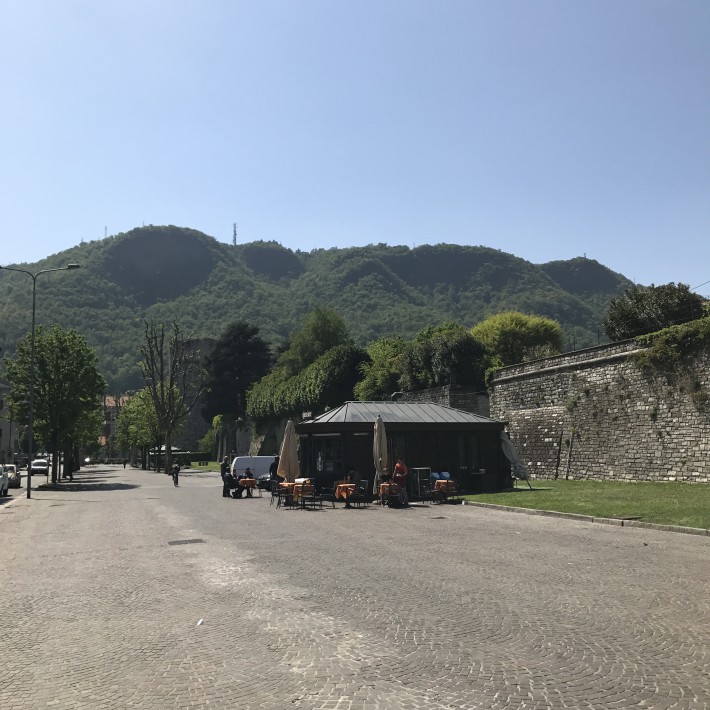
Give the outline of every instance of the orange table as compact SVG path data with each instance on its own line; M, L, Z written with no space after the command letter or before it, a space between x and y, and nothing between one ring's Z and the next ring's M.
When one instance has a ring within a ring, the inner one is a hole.
M456 493L457 491L456 485L455 481L447 479L441 479L435 481L435 491L439 492L450 493Z
M297 502L302 495L314 495L314 488L313 484L308 482L298 483L293 484L293 491L294 500Z
M355 492L356 488L356 484L352 483L341 483L336 486L335 493L335 497L344 499L347 501L350 496Z
M246 490L247 492L247 497L252 497L251 489L256 488L256 479L250 478L244 478L235 480L235 489L238 494L236 497L241 498L242 493Z
M290 505L293 500L293 496L294 488L296 484L291 482L282 482L278 484L279 492L280 493L279 498L278 505L281 506L282 501L284 505Z

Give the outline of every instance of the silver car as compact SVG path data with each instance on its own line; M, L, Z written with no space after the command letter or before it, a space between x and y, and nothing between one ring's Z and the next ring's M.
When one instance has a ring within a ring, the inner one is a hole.
M8 475L6 470L4 466L0 464L0 497L6 496L8 492Z
M49 471L49 465L47 459L36 459L32 461L30 468L30 475L42 475L47 476Z

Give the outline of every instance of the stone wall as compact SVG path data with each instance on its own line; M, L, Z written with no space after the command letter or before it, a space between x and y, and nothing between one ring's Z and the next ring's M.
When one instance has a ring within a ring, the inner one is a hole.
M424 390L400 393L397 397L397 401L404 402L430 402L470 412L481 416L490 417L489 397L487 392L473 391L469 388L451 385L429 388Z
M687 372L669 381L655 373L643 372L628 357L639 348L633 341L626 341L500 369L491 385L490 417L507 423L510 436L534 477L608 480L709 482L710 478L710 414L698 402L697 392L710 392L710 353L702 353L689 364Z

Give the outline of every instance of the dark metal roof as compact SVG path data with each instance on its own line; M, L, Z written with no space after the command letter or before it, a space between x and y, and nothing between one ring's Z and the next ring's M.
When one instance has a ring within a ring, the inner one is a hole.
M350 401L311 420L306 421L301 424L338 424L373 423L379 413L385 425L390 424L496 424L497 422L489 418L439 404L424 402L365 401Z

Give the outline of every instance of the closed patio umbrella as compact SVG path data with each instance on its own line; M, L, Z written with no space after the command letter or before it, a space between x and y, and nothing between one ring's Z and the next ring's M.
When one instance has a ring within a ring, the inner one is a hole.
M290 418L286 425L280 451L278 469L278 474L283 477L285 481L293 483L300 473L298 454L298 439L293 422Z
M529 478L529 472L527 466L522 460L517 450L508 437L505 432L501 432L500 436L503 453L510 462L513 475L518 479L525 480L528 484L529 488L532 489Z
M375 475L373 483L373 494L377 495L379 491L379 485L382 473L387 471L388 465L387 441L385 427L381 416L378 414L375 421L374 428L373 455L375 471Z

